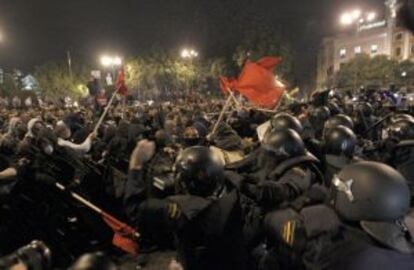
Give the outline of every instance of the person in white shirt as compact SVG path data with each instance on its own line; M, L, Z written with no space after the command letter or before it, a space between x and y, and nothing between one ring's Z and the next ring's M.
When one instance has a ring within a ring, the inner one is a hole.
M89 134L89 135L85 140L84 142L80 144L76 144L70 141L71 134L71 130L70 129L63 121L59 121L56 126L55 128L55 132L58 138L58 142L57 140L58 145L64 147L68 147L72 149L76 152L80 154L85 154L89 152L91 148L93 140L96 138L96 133L93 132Z

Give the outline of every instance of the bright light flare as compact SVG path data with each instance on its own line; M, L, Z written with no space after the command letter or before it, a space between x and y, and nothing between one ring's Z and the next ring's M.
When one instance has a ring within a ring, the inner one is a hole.
M186 58L190 57L190 53L187 49L183 49L185 50L182 50L181 55L182 58Z
M353 21L353 17L352 14L349 13L345 13L341 15L340 19L340 23L343 25L348 25L352 24L354 20Z
M352 10L351 16L353 20L356 20L360 18L362 13L361 10L357 9L356 8L353 12Z
M191 58L198 57L198 52L193 49L183 49L181 52L181 57L184 58Z
M113 64L118 66L122 65L122 59L118 56L117 56L113 58Z
M377 16L378 15L374 12L369 12L367 15L366 20L369 22L371 22L375 20Z
M122 58L118 56L113 56L115 57L105 55L101 57L101 64L106 67L115 66L121 66L122 64Z
M107 56L102 56L101 59L101 64L106 67L111 66L113 63L113 59L111 57Z

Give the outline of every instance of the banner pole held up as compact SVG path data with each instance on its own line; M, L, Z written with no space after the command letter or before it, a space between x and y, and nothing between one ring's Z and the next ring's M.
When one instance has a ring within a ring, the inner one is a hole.
M226 112L230 106L231 105L231 101L233 100L231 95L229 95L223 108L216 123L215 124L213 129L209 136L212 137L214 136L217 131L218 128L220 123L223 119L224 116ZM231 91L230 89L227 91Z
M98 130L110 108L114 100L117 93L118 93L118 89L112 94L111 98L108 103L104 110L94 129L94 133L97 133Z

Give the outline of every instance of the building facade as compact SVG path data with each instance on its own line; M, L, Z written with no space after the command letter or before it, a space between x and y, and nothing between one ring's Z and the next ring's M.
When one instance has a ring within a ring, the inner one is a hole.
M386 55L399 61L408 60L414 60L414 34L401 28L396 23L396 14L397 4L396 0L389 0L385 2L386 10L384 19L369 23L358 23L354 31L337 35L332 37L328 37L323 40L320 49L318 57L317 84L318 89L334 86L334 74L339 71L342 65L352 59L359 54L363 53L374 57L378 55Z

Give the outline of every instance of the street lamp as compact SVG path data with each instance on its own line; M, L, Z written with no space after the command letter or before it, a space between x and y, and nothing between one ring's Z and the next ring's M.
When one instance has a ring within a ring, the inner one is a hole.
M371 22L375 20L377 15L375 12L369 12L366 17L366 20L369 22Z
M345 25L343 26L347 26L357 23L358 27L365 22L371 22L375 20L377 16L378 15L374 12L363 12L359 9L356 9L352 11L345 12L340 16L339 20L340 24Z
M122 64L122 58L118 56L116 56L102 55L100 59L102 66L104 66L106 68L110 68L112 73L112 81L116 78L115 69L115 67L120 67ZM112 83L107 83L110 84Z
M183 49L181 52L181 58L188 59L186 58L190 59L198 57L198 52L193 49Z
M101 63L104 67L117 66L121 66L122 64L122 59L118 56L109 56L105 55L101 57Z

